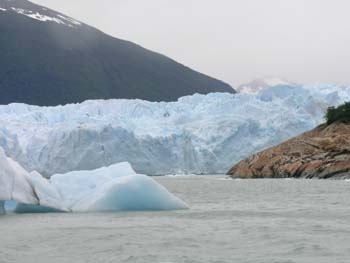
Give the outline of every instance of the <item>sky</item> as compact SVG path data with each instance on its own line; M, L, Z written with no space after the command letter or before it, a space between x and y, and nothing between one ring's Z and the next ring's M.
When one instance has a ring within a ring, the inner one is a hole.
M54 9L95 27L115 37L132 41L144 47L168 56L194 69L222 80L236 87L257 78L277 76L299 83L319 83L350 84L350 0L344 0L154 0L31 0L34 2Z

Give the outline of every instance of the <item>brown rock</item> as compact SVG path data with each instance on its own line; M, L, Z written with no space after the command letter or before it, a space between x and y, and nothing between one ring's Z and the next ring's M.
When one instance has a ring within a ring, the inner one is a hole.
M318 178L322 179L333 178L350 178L350 124L338 123L334 123L330 125L322 125L313 130L291 139L277 146L273 147L249 157L235 165L228 173L232 178L283 178L287 177L304 178Z

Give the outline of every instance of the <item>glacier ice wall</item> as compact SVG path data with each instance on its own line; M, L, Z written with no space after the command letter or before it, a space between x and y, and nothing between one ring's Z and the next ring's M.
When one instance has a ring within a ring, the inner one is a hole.
M57 173L64 173L74 170L89 170L125 161L130 162L136 172L151 175L185 173L207 174L224 173L236 162L255 152L279 143L291 137L311 129L324 121L323 116L327 107L350 100L350 88L327 85L318 85L314 86L277 86L264 89L255 94L227 94L219 93L204 95L196 95L180 98L177 102L159 103L136 100L97 100L57 107L40 107L21 104L12 104L0 107L0 144L9 156L16 160L29 171L36 170L47 176Z

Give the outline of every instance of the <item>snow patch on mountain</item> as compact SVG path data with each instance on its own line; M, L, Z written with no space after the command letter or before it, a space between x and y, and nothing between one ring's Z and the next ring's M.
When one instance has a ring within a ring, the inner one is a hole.
M10 1L0 0L0 11L7 12L14 12L21 15L43 22L53 22L58 24L65 25L71 27L75 27L83 25L74 19L61 14L43 7L38 6L28 1Z
M31 18L44 22L50 21L53 22L60 24L67 25L71 27L74 25L74 26L81 25L81 23L71 18L66 17L62 15L57 15L57 17L53 17L41 14L38 12L34 12L30 10L25 10L20 8L16 8L12 7L11 9L19 14L24 15Z
M75 170L89 170L125 161L131 163L137 173L153 175L174 174L202 174L225 173L236 162L254 153L274 145L315 127L324 121L324 113L328 106L334 106L350 100L350 88L327 85L315 86L277 86L265 89L255 94L237 94L215 93L182 97L176 102L151 102L139 100L92 100L77 104L53 107L40 107L21 104L12 104L0 107L0 144L9 156L19 162L29 171L36 170L47 176L57 173L64 173Z
M68 23L73 23L75 25L81 25L81 23L71 18L61 15L57 15L59 18L64 19L64 20L70 22Z
M55 18L40 14L41 13L35 12L35 13L29 10L19 9L21 8L16 8L12 7L12 11L13 10L19 14L21 14L34 19L45 22L48 21L52 21L61 24L65 24L62 20Z

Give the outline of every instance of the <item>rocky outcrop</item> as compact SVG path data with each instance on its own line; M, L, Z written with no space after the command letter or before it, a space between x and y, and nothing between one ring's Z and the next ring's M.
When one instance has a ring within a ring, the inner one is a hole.
M322 125L297 137L291 139L281 144L251 156L235 165L228 173L233 178L312 178L326 179L331 178L335 179L346 178L350 178L350 124L342 123L337 122L330 125Z

